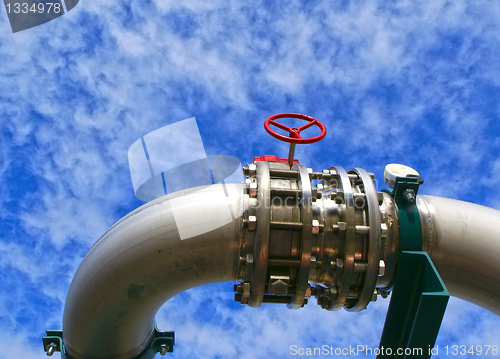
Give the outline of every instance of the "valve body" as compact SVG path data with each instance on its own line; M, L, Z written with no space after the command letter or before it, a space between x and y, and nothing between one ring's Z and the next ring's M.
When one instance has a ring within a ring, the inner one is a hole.
M237 273L241 283L235 286L235 300L256 307L266 302L287 304L289 308L299 308L306 304L310 296L314 295L323 309L336 310L343 308L352 311L364 310L370 302L376 300L378 294L386 296L392 285L398 260L399 246L399 226L393 199L389 194L376 191L373 175L362 169L354 168L347 171L340 167L332 167L321 172L314 172L302 165L295 164L292 168L282 163L258 161L245 167L246 189L243 202L245 207L240 239L240 259Z

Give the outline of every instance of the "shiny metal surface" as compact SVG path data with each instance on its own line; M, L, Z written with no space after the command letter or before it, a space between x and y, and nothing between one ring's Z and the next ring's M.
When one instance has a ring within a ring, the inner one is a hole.
M312 224L313 215L312 210L312 199L310 178L306 167L302 165L298 165L300 183L300 187L302 191L301 206L300 210L301 214L302 229L300 251L300 260L301 262L296 285L296 290L293 299L293 303L289 303L288 307L295 309L301 308L304 304L304 300L306 295L306 291L309 287L308 283L310 270L312 241L313 241Z
M63 321L64 342L68 358L74 359L135 358L147 348L152 340L155 313L171 297L187 289L209 283L241 280L235 288L237 301L259 307L262 302L283 303L294 309L306 304L309 297L315 295L322 307L329 310L344 308L355 311L364 309L376 296L374 289L384 293L391 288L398 262L399 246L399 225L393 197L386 193L377 193L370 174L360 168L348 172L339 167L317 172L295 165L258 162L244 169L249 176L246 185L227 184L193 188L162 197L137 209L112 226L91 249L76 272L67 297ZM452 295L474 303L500 315L500 211L466 202L437 197L417 195L417 204L422 222L424 246ZM311 181L322 181L313 187Z
M251 294L248 305L255 307L260 307L264 296L267 272L267 263L269 255L269 246L270 216L269 212L270 206L270 187L269 164L268 162L261 161L256 163L257 169L257 202L259 205L256 209L256 214L258 222L255 235L259 240L255 241L255 245L253 250L254 262L253 270L251 274Z
M129 214L112 226L91 249L80 264L70 287L64 311L63 325L64 341L68 358L78 359L119 358L124 359L136 357L148 346L152 338L155 314L169 298L189 288L209 283L235 281L239 243L242 185L226 184L227 196L221 185L194 188L177 192L148 203ZM192 238L185 234L193 233Z
M379 267L381 258L381 217L377 193L375 186L369 175L364 169L355 168L351 171L357 173L361 180L362 185L366 195L364 202L368 209L368 220L366 224L369 235L368 249L365 250L367 258L367 265L364 283L359 299L353 307L348 309L352 311L360 311L366 308L366 307L372 299L379 274Z
M383 275L378 277L377 284L377 288L384 289L389 289L393 283L396 271L398 261L400 245L399 230L399 223L393 198L388 193L380 192L379 194L383 204L380 206L381 220L384 227L381 234L382 240L382 252L381 257L383 258L385 266Z
M340 204L340 212L344 214L342 218L346 226L345 231L345 255L343 259L343 272L341 273L341 282L340 289L337 295L332 298L332 309L337 310L343 308L346 303L351 286L351 284L354 268L356 245L355 238L356 234L355 229L356 222L355 215L355 209L353 195L353 191L350 180L345 170L341 167L336 167L342 187L344 199L344 203Z
M311 296L315 296L319 305L328 310L338 310L342 308L352 311L361 311L380 294L387 296L397 267L399 230L395 206L390 196L384 201L384 193L377 193L374 183L374 176L362 169L355 168L348 171L338 166L316 172L301 165L295 165L290 168L288 164L258 161L242 169L247 176L243 202L248 209L243 218L239 257L238 278L241 283L235 286L235 301L252 306L259 306L264 302L287 304L289 308L299 308L307 304Z
M452 296L460 298L482 307L500 316L500 211L471 203L439 197L420 195L416 199L422 222L424 242L424 248L429 254L435 266Z

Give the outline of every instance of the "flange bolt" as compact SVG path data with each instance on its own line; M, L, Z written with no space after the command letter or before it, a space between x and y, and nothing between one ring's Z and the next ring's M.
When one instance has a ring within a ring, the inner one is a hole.
M415 203L416 198L415 193L413 189L405 189L407 190L403 191L403 196L407 202L408 201L410 203Z

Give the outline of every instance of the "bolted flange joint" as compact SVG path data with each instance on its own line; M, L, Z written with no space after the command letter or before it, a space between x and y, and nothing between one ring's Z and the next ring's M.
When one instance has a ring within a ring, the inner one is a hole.
M317 173L297 163L292 168L286 163L257 161L244 172L247 176L244 200L247 216L241 227L240 262L237 269L240 282L235 288L235 301L257 307L264 302L288 304L289 308L301 308L312 295L316 297L319 305L328 310L337 310L343 308L353 311L361 311L377 297L377 290L389 287L393 279L398 254L393 231L399 227L394 202L375 190L374 175L356 167L347 171L340 167L332 167Z

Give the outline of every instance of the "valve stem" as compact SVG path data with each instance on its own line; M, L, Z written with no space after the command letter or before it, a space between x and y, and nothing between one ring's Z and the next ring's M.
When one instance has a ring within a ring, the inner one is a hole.
M288 157L288 162L290 166L290 170L292 168L294 159L295 145L295 143L291 143Z

